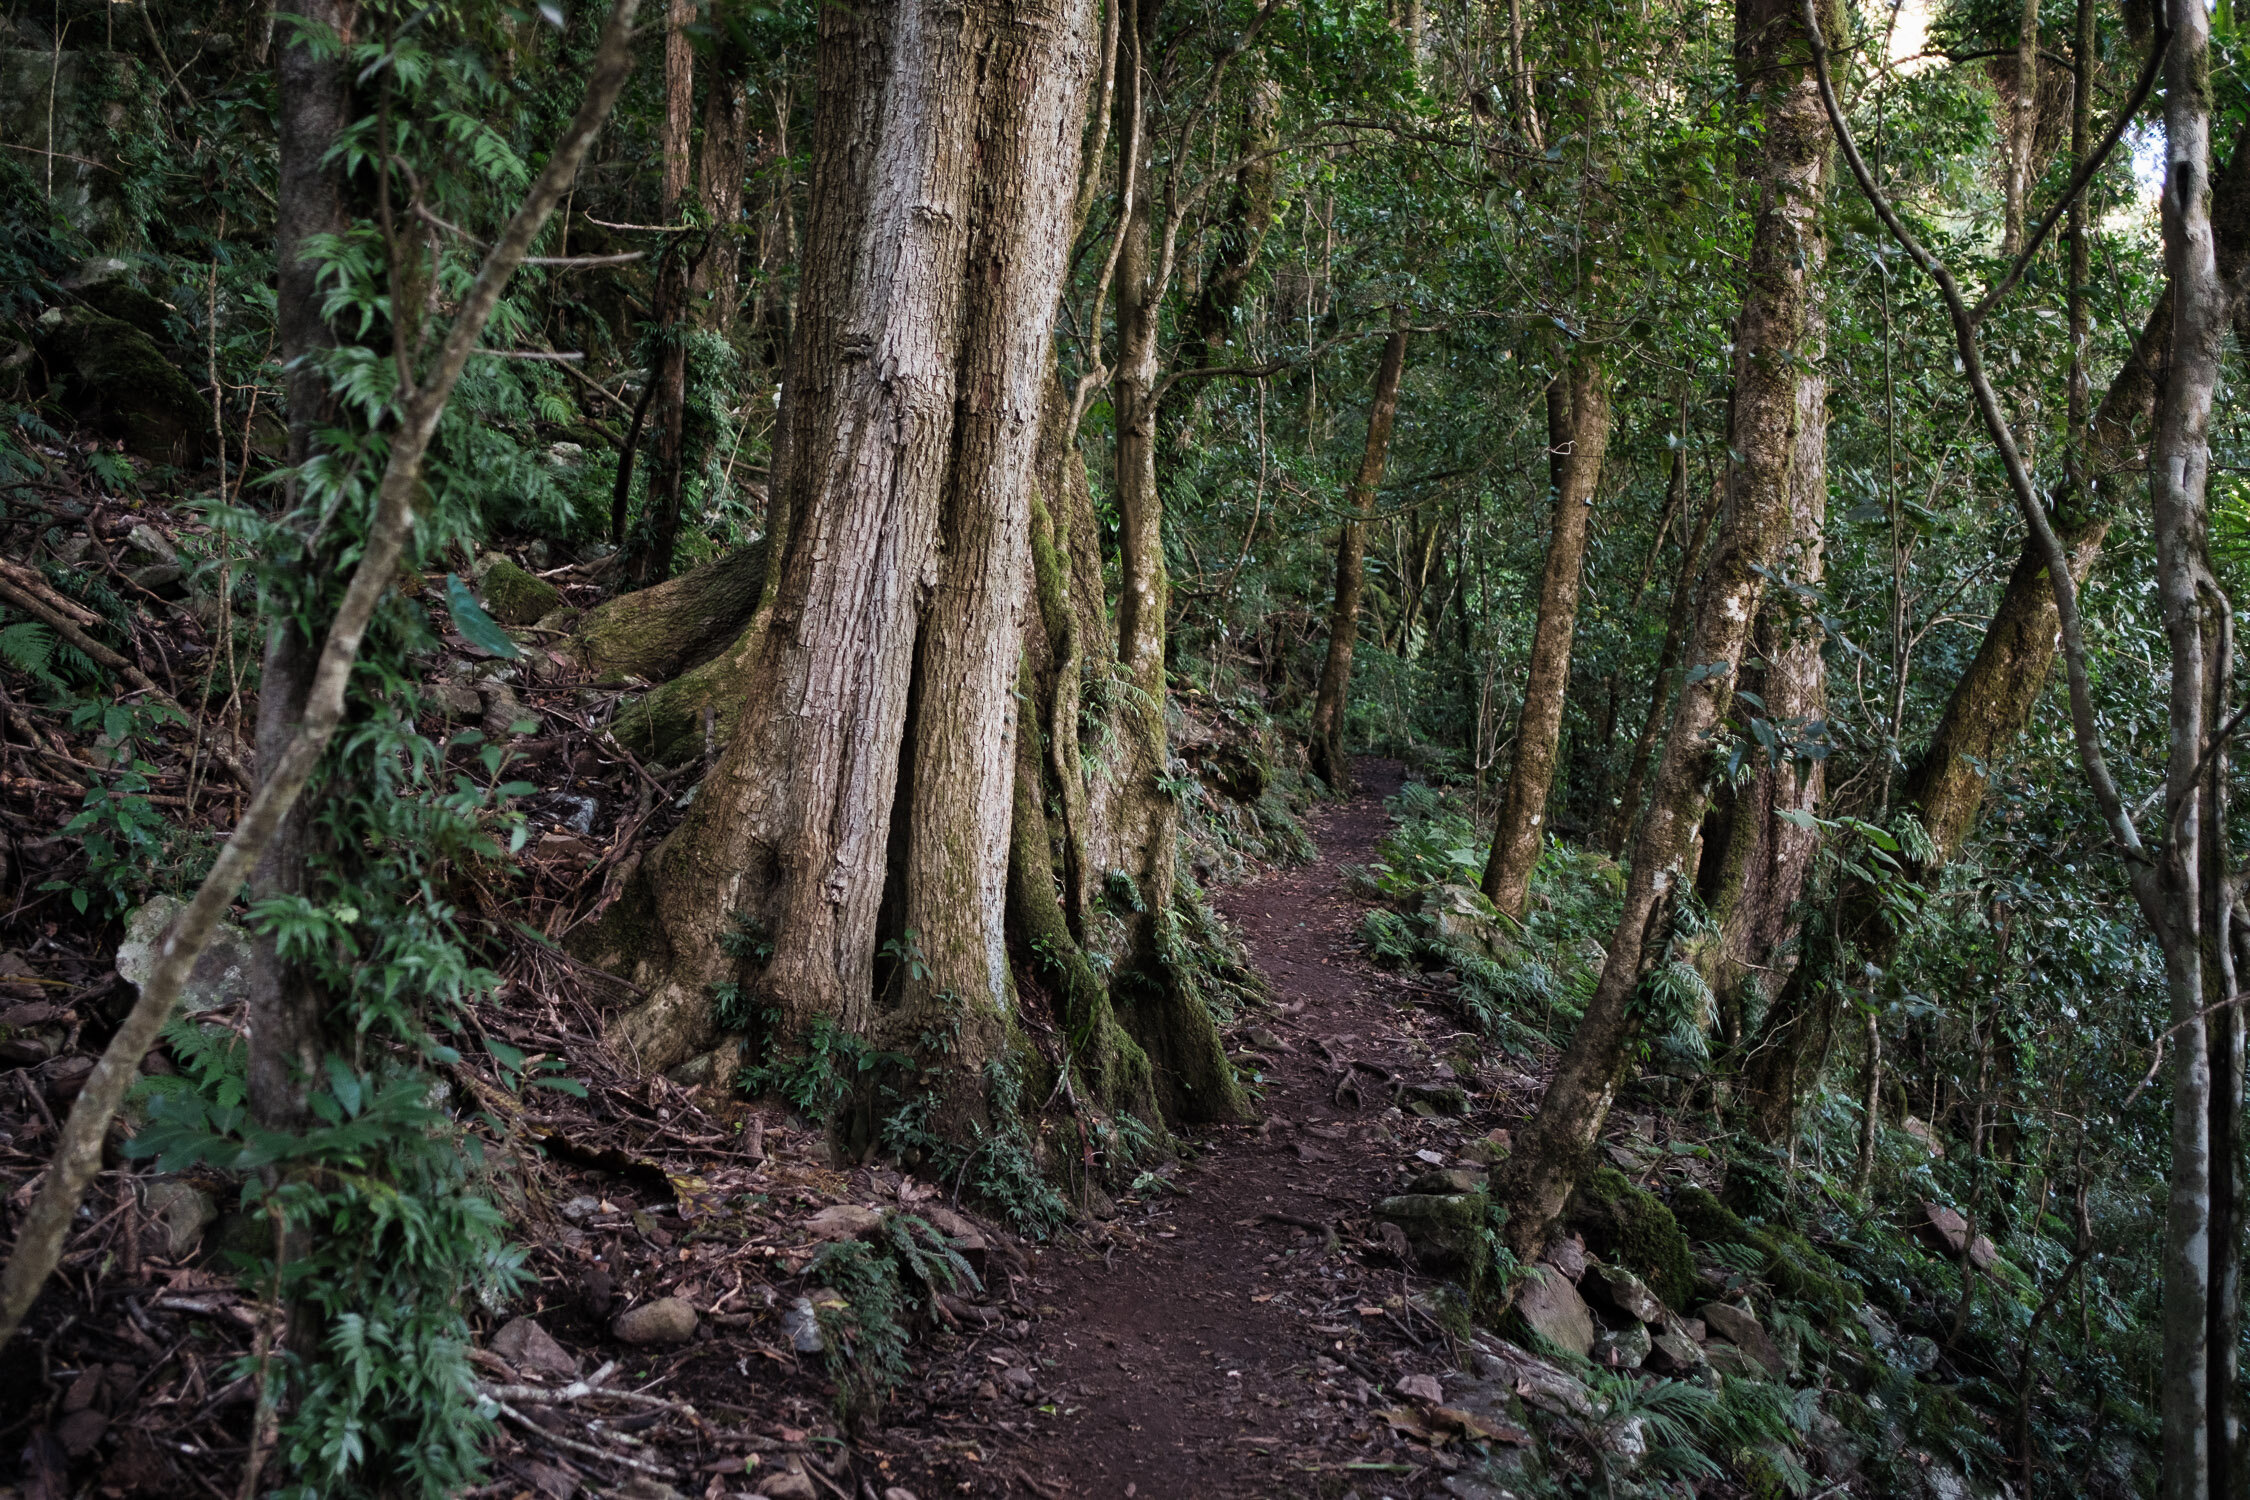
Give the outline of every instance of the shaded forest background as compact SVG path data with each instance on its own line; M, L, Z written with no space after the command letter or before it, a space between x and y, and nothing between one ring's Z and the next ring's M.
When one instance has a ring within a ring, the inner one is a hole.
M679 0L637 18L578 4L57 4L11 5L0 60L0 655L11 1048L28 1162L78 1130L79 1191L122 1146L275 1226L243 1276L271 1306L250 1475L320 1493L457 1493L483 1474L462 1306L518 1287L490 1101L430 1089L571 1092L584 1060L505 1032L541 984L584 991L611 1068L788 1112L835 1157L919 1171L1034 1236L1114 1206L1200 1127L1257 1117L1258 1061L1224 1039L1259 989L1207 888L1311 853L1300 821L1376 753L1413 773L1381 860L1355 872L1374 958L1437 985L1484 1052L1553 1081L1485 1178L1414 1194L1455 1233L1463 1316L1502 1322L1558 1236L1588 1232L1684 1311L1688 1241L1730 1253L1829 1419L1997 1490L2232 1495L2239 1486L2240 841L2226 820L2233 614L2250 546L2236 327L2250 243L2250 108L2231 9L2128 5L1249 0L892 1L855 10ZM1806 1494L1811 1405L1787 1419L1695 1417L1712 1472L1558 1464L1554 1484ZM9 1328L32 1311L76 1205L61 1167L10 1200ZM1613 1108L1701 1122L1694 1150L1625 1164L1601 1153ZM186 902L250 977L216 998L160 938ZM1616 1225L1661 1213L1658 1249Z

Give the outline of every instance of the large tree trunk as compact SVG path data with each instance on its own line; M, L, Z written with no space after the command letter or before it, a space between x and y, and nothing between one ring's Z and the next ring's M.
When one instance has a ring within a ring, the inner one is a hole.
M1623 906L1596 989L1534 1117L1495 1184L1512 1214L1505 1231L1512 1247L1527 1259L1538 1253L1579 1178L1613 1098L1637 1028L1631 1003L1646 965L1664 944L1670 905L1689 873L1684 865L1703 811L1711 762L1710 738L1727 712L1768 574L1781 563L1794 533L1791 499L1798 378L1814 298L1804 248L1820 235L1817 219L1829 156L1829 134L1797 0L1738 0L1736 16L1737 79L1760 89L1764 106L1759 139L1744 150L1744 172L1755 211L1743 306L1735 328L1734 393L1726 508L1698 599L1689 656L1699 672L1682 687L1647 809L1634 836ZM1830 4L1823 24L1834 25L1839 7Z
M1550 467L1553 509L1530 658L1526 670L1514 752L1482 885L1484 893L1503 914L1521 919L1527 903L1529 883L1543 843L1548 798L1552 788L1568 684L1588 525L1605 455L1611 418L1606 378L1598 353L1582 344L1570 349L1547 388Z
M1311 717L1308 747L1313 770L1339 795L1349 795L1354 784L1345 740L1353 659L1358 631L1367 528L1373 516L1395 417L1407 335L1401 329L1390 334L1382 354L1371 399L1362 460L1347 495L1348 513L1340 529L1327 651Z
M962 1038L969 1059L998 1052L1011 985L1004 922L1017 735L1038 729L1017 724L1017 688L1042 414L1052 359L1051 335L1067 259L1091 51L1089 0L1047 0L1026 8L1056 36L999 34L984 65L989 123L979 132L975 235L969 247L961 393L935 579L921 634L905 859L904 931L919 938L927 972L903 976L907 1001L891 1019L890 1044L900 1052L956 1010L986 1035Z
M290 464L298 467L316 455L318 431L334 421L335 403L314 355L336 343L322 310L317 268L303 253L309 238L342 233L348 226L341 173L329 157L330 148L354 116L351 77L346 62L311 45L291 25L278 65L277 330L286 385ZM291 1129L310 1124L306 1090L318 1072L327 999L304 964L282 959L274 938L260 934L253 942L248 1080L252 1112L268 1128ZM321 647L284 612L266 641L258 702L256 754L260 776L270 775L294 737L306 708ZM253 899L304 894L318 807L308 796L286 817L251 879ZM355 0L299 0L283 9L348 44L355 39L358 10ZM285 491L287 506L298 503L295 483Z
M1797 819L1817 806L1824 784L1823 759L1809 753L1793 761L1769 755L1747 783L1723 795L1706 827L1703 863L1711 878L1700 887L1718 937L1703 962L1729 1043L1739 1042L1749 986L1785 974L1793 959L1780 951L1795 927L1795 908L1812 870L1819 834ZM1791 455L1787 481L1793 536L1779 572L1793 583L1817 589L1823 577L1826 494L1826 381L1822 366L1825 320L1820 279L1825 269L1825 242L1816 236L1802 247L1809 289L1790 425ZM1825 721L1823 630L1794 599L1769 592L1755 628L1751 658L1759 665L1744 671L1743 685L1764 704L1753 716L1765 719L1784 740L1814 734Z
M821 1018L910 1053L934 1025L959 1037L940 1079L950 1118L982 1110L980 1064L1003 1044L1011 987L1003 942L1020 605L1028 567L1029 492L1088 68L1090 7L1082 0L983 0L965 10L933 0L893 0L885 6L822 13L812 221L792 385L788 507L793 531L739 726L685 821L651 863L650 902L661 931L651 1001L616 1025L616 1038L650 1067L677 1062L716 1037L707 986L736 981L771 1019L767 1043L788 1052ZM725 951L739 920L760 925L773 951L761 966ZM892 966L878 995L877 945L887 938L924 961ZM897 931L878 927L886 908L900 915Z

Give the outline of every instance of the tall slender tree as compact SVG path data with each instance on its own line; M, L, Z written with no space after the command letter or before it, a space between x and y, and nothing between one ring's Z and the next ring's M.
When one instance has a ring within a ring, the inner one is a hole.
M1482 883L1484 894L1506 915L1520 918L1527 904L1530 879L1544 841L1548 799L1553 786L1581 587L1588 529L1609 438L1610 410L1607 377L1597 350L1575 343L1568 350L1546 388L1551 517L1531 652L1527 667L1511 767Z
M1683 683L1645 812L1633 838L1623 907L1596 987L1532 1122L1495 1184L1512 1211L1506 1234L1519 1254L1538 1254L1575 1186L1580 1170L1608 1112L1638 1025L1632 1001L1646 966L1666 941L1669 909L1692 872L1685 866L1704 808L1713 734L1727 712L1766 584L1796 534L1789 490L1797 452L1791 437L1799 395L1797 372L1810 326L1812 300L1805 246L1819 237L1818 214L1829 162L1829 139L1798 0L1737 0L1735 45L1738 84L1758 80L1761 97L1740 169L1754 215L1742 306L1736 325L1727 499L1697 600L1687 659L1695 665Z
M1338 794L1349 794L1354 784L1345 738L1353 657L1359 628L1367 529L1374 515L1396 413L1407 339L1405 330L1394 330L1384 344L1370 401L1362 459L1346 494L1347 513L1340 526L1326 656L1316 692L1308 739L1312 767Z

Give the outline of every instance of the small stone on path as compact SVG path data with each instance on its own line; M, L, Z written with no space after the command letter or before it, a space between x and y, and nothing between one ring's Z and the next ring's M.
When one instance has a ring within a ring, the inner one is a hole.
M549 1335L534 1318L518 1317L502 1327L491 1339L490 1350L519 1370L561 1376L576 1375L579 1361Z
M1779 1376L1783 1371L1785 1363L1778 1347L1752 1314L1726 1303L1712 1302L1700 1309L1699 1314L1712 1333L1738 1347L1755 1359L1770 1375Z
M680 1297L666 1297L637 1306L620 1315L612 1326L613 1333L622 1342L638 1345L675 1344L692 1337L697 1327L698 1317L692 1305Z

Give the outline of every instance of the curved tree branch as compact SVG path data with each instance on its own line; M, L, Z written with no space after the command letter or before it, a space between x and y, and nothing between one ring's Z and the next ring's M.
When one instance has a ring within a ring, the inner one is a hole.
M158 946L154 968L133 1009L112 1039L78 1097L0 1278L0 1346L13 1338L61 1256L68 1230L100 1165L105 1131L217 926L310 779L343 716L348 679L376 607L391 585L415 521L413 506L426 454L456 382L485 329L500 296L571 183L631 70L631 22L639 0L618 0L602 31L585 97L556 149L480 269L432 366L407 400L391 442L371 531L321 651L302 720L286 751L270 769L195 897Z
M2121 793L2107 764L2093 708L2081 617L2067 551L2055 531L1983 366L1976 332L1981 312L1972 312L1949 269L1918 241L1877 183L1858 148L1837 99L1814 0L1803 0L1804 15L1821 100L1845 159L1864 196L1909 257L1935 283L1953 324L1958 353L1981 415L2007 470L2011 489L2044 558L2056 599L2077 750L2111 836L2135 868L2136 886L2151 866ZM2158 30L2151 47L2151 69L2157 66L2171 39L2159 12ZM2081 192L2088 174L2083 170L2072 179Z

